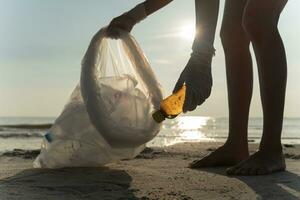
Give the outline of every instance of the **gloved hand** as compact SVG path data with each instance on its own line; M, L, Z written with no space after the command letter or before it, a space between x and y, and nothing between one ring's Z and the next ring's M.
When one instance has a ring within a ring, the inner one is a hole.
M117 17L112 20L107 28L107 36L113 38L113 39L117 39L120 37L119 32L120 29L127 32L131 32L131 31L135 24L136 24L147 17L147 16L144 5L143 4L139 4L134 8L118 17Z
M185 101L183 107L183 112L192 111L199 105L200 105L211 95L212 81L211 68L212 58L214 54L214 48L203 51L198 51L194 50L186 66L182 72L174 88L173 93L177 92L185 83L186 87L186 92Z

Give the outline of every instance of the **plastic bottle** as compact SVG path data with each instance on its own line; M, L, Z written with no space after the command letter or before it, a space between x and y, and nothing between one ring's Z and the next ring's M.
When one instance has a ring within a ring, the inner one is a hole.
M182 111L185 98L186 88L186 87L184 84L183 86L180 90L163 100L160 104L160 110L157 111L153 113L152 117L156 122L160 123L166 119L166 118L171 119L172 119L179 115Z

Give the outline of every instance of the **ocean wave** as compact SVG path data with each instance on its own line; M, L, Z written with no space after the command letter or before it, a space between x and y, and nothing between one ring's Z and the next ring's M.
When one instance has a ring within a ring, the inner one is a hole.
M11 151L2 152L1 156L12 157L20 157L26 159L32 159L38 156L40 152L40 149L31 150L21 149L14 149Z
M12 129L40 129L38 130L43 129L50 129L53 124L49 124L51 123L47 124L18 124L6 125L2 125L0 126L0 130L9 129L7 128Z
M43 134L41 133L1 133L0 131L0 138L4 139L13 138L18 138L22 139L29 138L39 138L43 137Z

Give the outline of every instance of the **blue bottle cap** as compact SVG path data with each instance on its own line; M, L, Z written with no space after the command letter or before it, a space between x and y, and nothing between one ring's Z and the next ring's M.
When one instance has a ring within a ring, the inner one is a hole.
M44 137L45 137L48 142L51 143L53 140L53 134L52 136L51 132L47 132Z

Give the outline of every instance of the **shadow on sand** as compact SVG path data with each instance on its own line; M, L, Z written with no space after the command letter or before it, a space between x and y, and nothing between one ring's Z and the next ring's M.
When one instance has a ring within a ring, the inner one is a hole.
M238 179L248 185L258 195L258 199L283 200L300 200L300 178L298 175L288 171L275 173L270 175L254 176L226 176L226 168L219 167L217 168L208 168L198 169L198 170L216 174L234 179Z
M130 188L130 184L132 179L125 171L108 169L109 168L65 168L67 169L51 170L31 169L25 170L13 176L3 180L0 183L1 199L5 200L8 199L12 200L19 199L64 199L98 199L104 200L115 199L131 199L133 200L138 199Z

